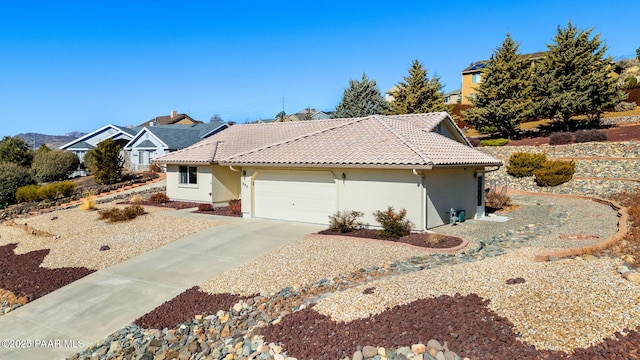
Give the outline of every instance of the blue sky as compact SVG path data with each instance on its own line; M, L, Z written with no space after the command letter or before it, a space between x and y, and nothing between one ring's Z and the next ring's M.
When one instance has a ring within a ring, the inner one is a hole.
M174 110L205 121L217 113L226 121L244 122L262 118L273 118L283 107L288 114L309 106L321 110L334 110L351 78L360 78L363 72L375 79L382 93L403 79L413 59L421 60L431 76L438 74L447 92L460 87L460 71L474 61L488 58L509 32L521 45L521 53L544 51L558 29L571 21L580 29L594 28L608 46L608 54L615 57L633 54L640 45L640 23L625 15L625 9L630 10L628 1L538 1L312 1L128 1L121 0L61 1L0 0L0 113L0 136L31 132L59 135L74 131L90 132L107 124L136 125Z

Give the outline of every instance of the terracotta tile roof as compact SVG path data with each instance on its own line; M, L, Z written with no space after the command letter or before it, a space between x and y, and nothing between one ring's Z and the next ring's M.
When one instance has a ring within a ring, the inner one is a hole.
M279 165L302 166L341 166L386 167L420 167L425 168L441 165L501 165L500 161L472 148L455 125L447 113L420 114L385 116L376 115L363 118L340 119L262 124L235 125L189 148L159 157L155 161L161 163L219 163L225 165L252 165L275 166ZM460 142L433 131L443 123L459 135Z

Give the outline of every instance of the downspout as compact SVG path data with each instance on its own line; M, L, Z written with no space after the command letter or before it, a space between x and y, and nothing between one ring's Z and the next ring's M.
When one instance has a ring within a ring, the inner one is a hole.
M425 177L422 173L422 172L417 171L415 168L411 170L413 174L421 178L421 213L421 219L423 226L422 225L422 230L426 230L427 229L426 198L426 194Z

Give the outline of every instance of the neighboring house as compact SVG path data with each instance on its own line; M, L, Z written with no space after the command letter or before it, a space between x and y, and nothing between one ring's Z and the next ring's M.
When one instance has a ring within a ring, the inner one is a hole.
M470 105L471 103L471 99L476 97L476 90L478 86L482 81L482 71L487 64L489 60L483 60L473 63L462 71L461 104ZM546 52L538 52L534 53L526 54L521 55L527 60L530 61L532 66L534 65L536 61L546 54Z
M444 103L448 105L456 104L460 104L462 101L462 92L461 88L456 90L452 91L444 95Z
M157 125L145 127L136 134L124 147L125 153L125 158L129 161L124 165L131 170L136 171L143 171L148 169L151 160L159 156L188 147L227 128L229 125L223 122L217 121L215 122L194 124L190 125Z
M177 124L182 125L201 124L204 122L192 119L189 115L183 114L179 114L174 110L167 116L162 116L156 117L145 122L139 125L139 127L159 125L172 125Z
M397 92L399 90L398 86L394 85L385 92L385 101L389 103L393 102L395 99L395 97L393 95L393 93Z
M311 120L317 120L330 119L330 115L324 112L311 108L307 108L296 113L286 116L283 121L279 121L277 118L274 122L300 121Z
M135 128L125 127L109 124L101 128L76 139L64 145L60 146L60 150L67 150L75 153L82 164L87 151L94 149L101 141L108 139L112 139L122 147L124 147L135 135L141 128Z
M328 216L339 210L355 210L365 212L364 222L376 225L372 212L392 206L397 210L404 208L418 231L449 223L449 209L464 210L467 218L478 218L484 216L484 174L488 166L496 168L502 165L500 161L473 148L446 112L435 113L386 116L376 115L360 118L235 125L192 146L160 157L152 162L167 165L167 194L171 199L225 205L229 199L241 199L243 217L276 219L323 224L328 224Z

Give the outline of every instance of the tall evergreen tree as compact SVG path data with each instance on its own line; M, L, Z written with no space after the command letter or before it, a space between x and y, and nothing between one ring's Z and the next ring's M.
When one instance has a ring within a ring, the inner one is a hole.
M508 33L501 46L494 51L482 72L482 83L477 87L477 97L470 100L474 106L466 112L466 119L482 133L499 132L501 136L510 138L516 134L522 120L529 116L531 108L531 63L518 52L519 45L515 43Z
M30 167L33 157L33 153L29 146L25 141L18 137L13 137L5 136L0 142L0 163L13 163L25 167Z
M377 87L375 79L368 79L364 72L361 80L350 80L349 88L345 89L341 102L338 104L332 118L343 118L362 117L377 114L385 114L388 110L388 104L382 96L380 91Z
M91 160L91 164L86 165L91 168L96 182L100 184L111 184L117 182L121 177L124 161L120 153L120 146L112 139L106 139L99 143L94 149L90 150L87 154Z
M570 21L565 29L558 27L553 44L547 44L549 52L535 67L534 83L536 96L536 110L539 115L560 121L568 129L571 117L575 115L587 115L591 121L598 122L604 109L612 107L624 99L624 93L616 86L616 79L610 76L612 69L612 59L605 56L606 46L602 44L599 34L591 37L592 29L584 31L576 28Z
M427 71L420 62L416 59L412 64L408 71L410 76L404 76L404 81L396 85L396 90L390 94L395 98L390 104L390 114L408 114L446 111L448 107L444 103L444 95L442 91L443 86L441 85L439 77L435 76L430 79L427 76Z

